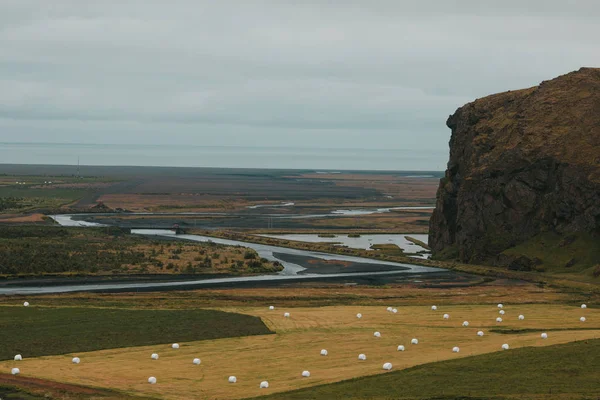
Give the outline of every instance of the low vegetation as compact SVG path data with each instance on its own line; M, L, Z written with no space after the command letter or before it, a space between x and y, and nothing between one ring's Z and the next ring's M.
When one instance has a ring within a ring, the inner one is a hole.
M380 375L354 379L347 381L261 397L259 399L272 400L281 399L324 400L348 398L376 400L401 399L465 399L530 399L534 398L587 399L595 399L598 394L597 356L600 352L600 339L536 348L532 347L428 364Z
M158 344L172 342L181 342L254 335L260 335L272 333L258 317L212 310L138 310L87 308L65 308L11 307L0 307L0 330L3 338L0 342L0 360L8 360L13 358L15 354L21 354L25 358L50 355L86 352L96 350Z
M253 250L241 247L226 246L210 243L175 242L166 240L160 241L128 234L128 231L117 228L74 228L43 226L0 226L0 275L5 277L24 276L35 276L51 274L71 275L73 274L86 275L169 274L231 274L235 275L269 273L281 270L281 266L260 258Z
M565 236L550 232L544 232L514 247L505 250L502 254L515 260L508 268L536 271L568 276L579 279L583 279L600 282L595 274L596 267L600 264L600 237L587 233L578 233Z

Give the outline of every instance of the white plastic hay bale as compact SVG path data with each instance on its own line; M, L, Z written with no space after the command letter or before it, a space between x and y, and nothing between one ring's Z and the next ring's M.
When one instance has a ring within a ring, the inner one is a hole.
M358 359L362 361L366 360L367 359L366 355L361 353L361 354L358 355Z
M505 313L506 312L502 309L499 311L500 315L504 315Z
M285 312L284 315L285 318L290 318L290 313L289 312Z
M388 362L383 364L383 369L386 370L391 370L392 368L392 364Z
M525 319L524 315L519 315L518 319L520 320L524 320Z
M582 304L581 307L582 309L586 309L587 307L587 305L586 304Z
M268 388L269 386L269 385L268 381L263 381L260 383L260 387L261 389L264 388Z
M177 343L173 343L172 346L173 349L179 349L180 347L181 346Z
M391 307L387 307L387 309L385 309L389 312L393 312L392 311L393 308Z
M435 305L434 304L431 308L431 310L436 311L437 310L437 306Z
M75 364L79 364L81 360L80 359L79 357L73 357L72 359L72 363Z
M151 376L151 377L148 378L148 383L151 384L156 384L157 382L157 381L156 377Z
M28 307L30 305L29 302L25 301L23 304L23 306Z
M586 320L586 318L582 316L581 318L580 316L580 322L585 322Z
M18 368L12 368L11 373L13 374L11 375L16 375L20 373L20 369Z
M302 372L302 377L310 377L310 372L307 370L306 370Z
M321 356L326 356L328 355L328 351L326 349L322 349L320 353Z
M359 313L355 316L359 319L363 318L362 317L362 314L360 313Z
M496 318L496 322L500 323L501 322L503 321L501 317L497 317L499 318Z
M468 321L464 321L462 324L462 326L467 327L469 326L469 322Z
M444 314L443 317L443 319L449 319L450 318L449 314Z
M415 345L419 343L418 339L414 338L411 340L411 344Z
M381 333L377 331L373 333L373 335L378 338L381 337Z
M198 358L194 358L193 360L193 364L195 365L199 365L201 364L201 360Z
M236 383L237 381L237 380L236 376L229 376L228 381L230 383Z
M477 334L477 336L481 336L480 337L484 336L484 332L482 331L478 331Z
M393 308L392 311L392 313L396 314L398 311L396 308Z
M159 358L159 355L157 353L153 353L151 356L151 359L156 360L160 359Z
M400 344L397 348L397 351L405 351L405 346L401 345Z
M509 345L507 344L503 344L502 347L503 350L507 350L509 349Z
M452 351L455 353L458 353L460 351L459 347L453 347Z
M547 332L546 334L545 332L541 334L541 338L543 339L547 339L548 337Z
M20 354L18 354L14 356L14 361L22 361L22 355Z
M269 310L273 310L276 308L273 306L269 306Z
M503 303L502 305L501 303L496 306L501 309L503 308Z

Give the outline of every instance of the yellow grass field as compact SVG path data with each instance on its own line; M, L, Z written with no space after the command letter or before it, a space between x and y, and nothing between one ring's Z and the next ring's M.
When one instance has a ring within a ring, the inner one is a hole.
M9 372L11 367L18 366L24 376L102 388L110 388L137 395L168 399L236 399L289 390L362 376L383 373L382 363L391 362L395 370L425 363L498 351L503 343L509 344L511 349L527 346L544 346L600 337L600 310L561 305L532 304L522 305L505 304L503 322L497 324L498 308L493 305L459 305L445 306L438 303L438 311L431 311L430 305L398 307L398 314L387 312L385 307L338 306L315 308L280 308L268 311L268 305L260 308L231 307L222 310L259 316L277 335L271 335L182 343L179 350L171 349L168 337L162 345L98 351L76 355L82 359L80 365L70 363L74 354L28 359L26 353L22 362L0 362L0 371ZM509 329L539 329L539 331L516 334L491 333L489 329L500 328ZM269 380L269 389L259 389L259 382ZM155 385L146 383L149 376L155 376L159 382ZM229 384L226 379L231 375L237 376L237 384ZM301 378L302 370L310 370L311 378ZM202 358L201 366L191 364L194 357ZM542 329L548 332L548 340L540 339ZM358 361L359 353L367 354L367 361ZM150 360L153 352L159 353L159 360ZM320 349L328 349L328 356L320 356ZM420 340L418 345L410 345L412 337ZM403 344L407 351L397 352L397 346ZM453 346L460 346L460 353L452 353ZM285 311L292 313L290 319L282 317ZM482 338L476 335L478 329L486 333ZM526 320L518 321L518 314L523 314ZM450 314L449 321L442 318L444 313ZM381 332L380 339L373 336L375 331ZM586 323L578 321L581 316L587 317ZM469 321L469 327L461 326L464 320ZM360 312L364 317L359 320L355 315Z

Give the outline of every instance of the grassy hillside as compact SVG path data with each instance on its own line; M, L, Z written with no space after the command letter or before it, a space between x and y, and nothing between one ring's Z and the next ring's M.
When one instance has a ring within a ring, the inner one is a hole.
M581 233L564 236L551 232L544 232L516 246L506 250L502 254L514 258L524 257L533 261L531 269L554 274L564 274L570 277L600 282L600 238L586 233Z
M42 308L22 307L0 307L0 331L2 335L0 342L0 360L8 360L13 358L15 354L22 354L23 358L126 347L242 336L267 334L272 333L258 317L211 310L129 310L82 308Z
M598 363L598 356L600 352L600 339L546 347L526 348L422 365L416 367L375 376L355 379L337 383L261 397L260 399L302 400L365 399L373 400L410 399L533 399L548 399L552 398L569 399L597 399L600 393Z

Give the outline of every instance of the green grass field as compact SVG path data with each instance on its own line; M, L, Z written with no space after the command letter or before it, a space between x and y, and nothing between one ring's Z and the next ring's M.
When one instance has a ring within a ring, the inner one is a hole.
M0 360L8 360L13 358L15 354L22 354L23 358L116 348L233 337L268 334L272 333L259 318L247 315L210 310L141 310L78 308L45 308L21 307L0 307Z
M289 392L260 397L260 399L302 400L363 399L376 400L407 399L534 399L597 399L600 394L600 372L598 363L600 354L600 340L590 340L545 347L529 347L448 361L427 364L385 374L361 378Z

